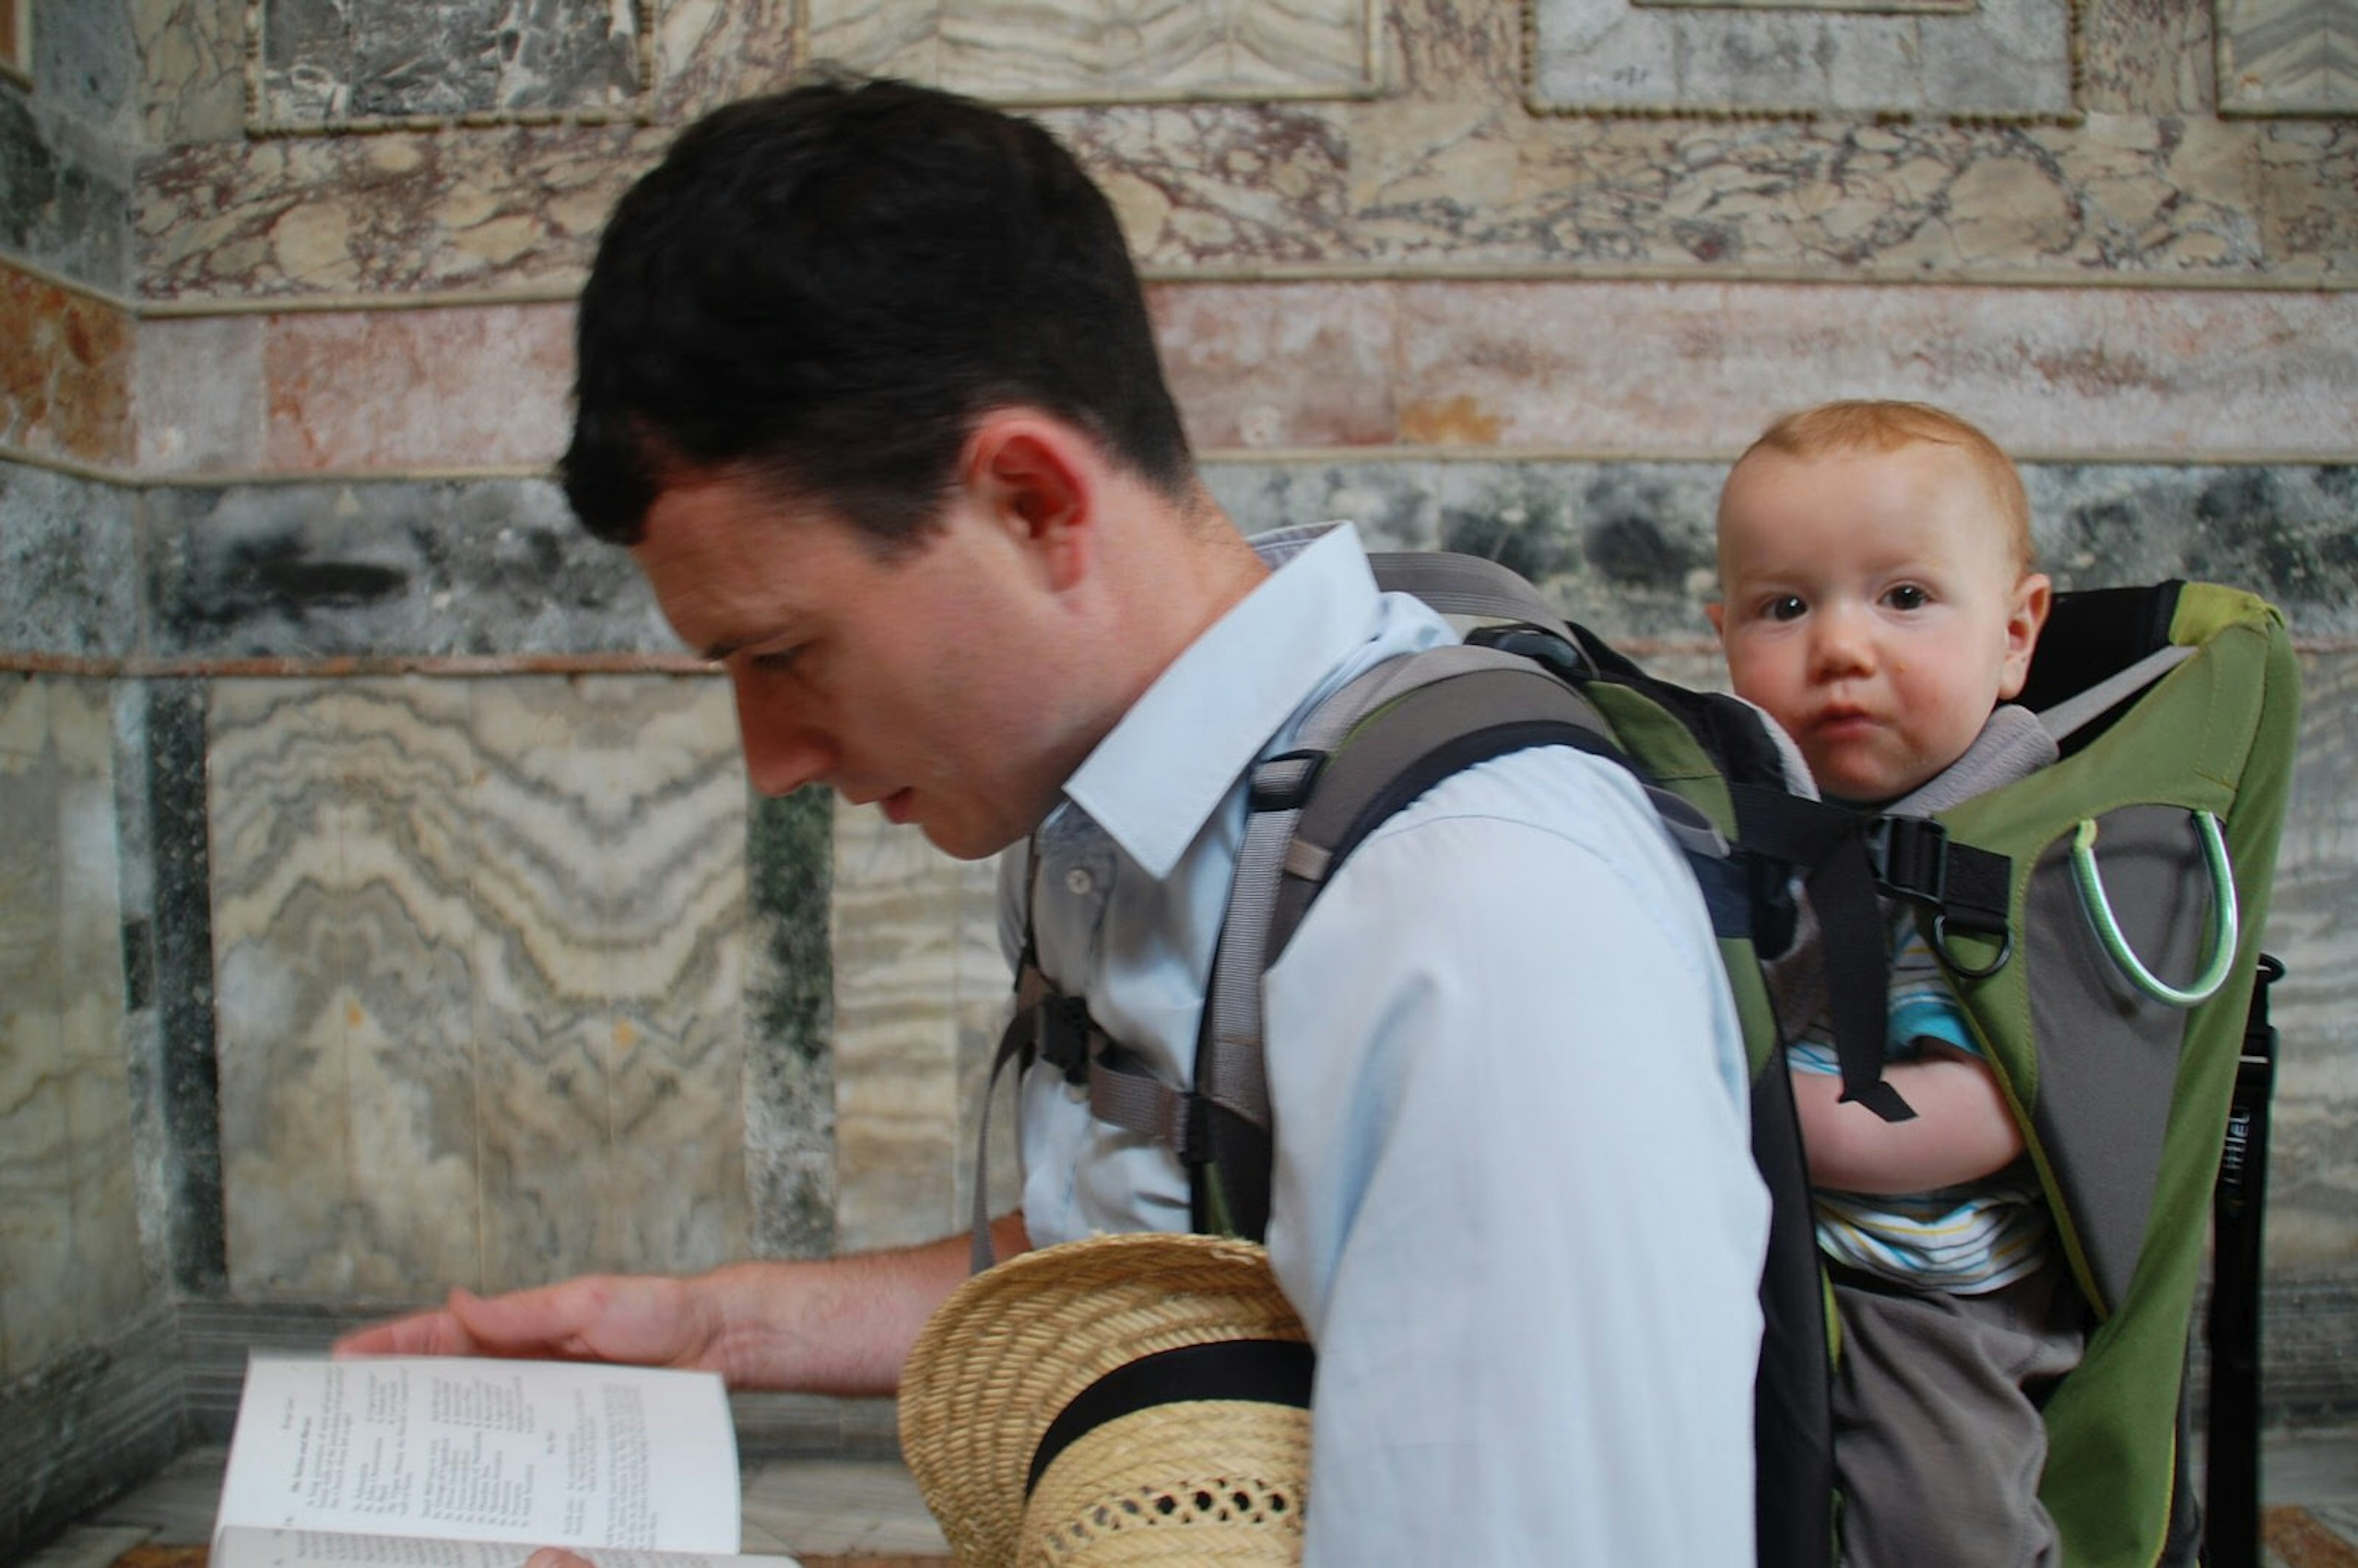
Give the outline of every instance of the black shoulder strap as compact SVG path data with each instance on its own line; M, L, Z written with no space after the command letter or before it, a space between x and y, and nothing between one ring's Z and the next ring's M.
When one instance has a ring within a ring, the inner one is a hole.
M2262 953L2251 1000L2213 1202L2214 1244L2208 1338L2211 1358L2202 1558L2205 1568L2255 1568L2259 1560L2259 1445L2261 1236L2276 1039L2268 1010L2268 988L2286 972L2277 958Z

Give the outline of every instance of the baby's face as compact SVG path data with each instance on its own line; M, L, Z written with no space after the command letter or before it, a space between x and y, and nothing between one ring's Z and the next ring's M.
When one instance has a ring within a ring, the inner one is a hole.
M2017 572L2003 516L1965 455L1936 443L1914 443L1890 452L1834 453L1804 460L1763 450L1739 463L1722 496L1718 541L1724 602L1712 606L1736 692L1764 708L1791 733L1824 795L1856 801L1885 801L1909 793L1952 763L1970 745L1997 702L2020 691L2050 593L2045 577Z

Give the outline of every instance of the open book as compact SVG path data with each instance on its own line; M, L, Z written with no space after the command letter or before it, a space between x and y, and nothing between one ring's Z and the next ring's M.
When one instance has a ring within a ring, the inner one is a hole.
M214 1568L515 1568L538 1546L561 1546L590 1557L601 1568L796 1568L790 1558L740 1556L741 1488L733 1425L720 1379L708 1373L565 1362L437 1357L329 1358L255 1356L249 1360L210 1558Z

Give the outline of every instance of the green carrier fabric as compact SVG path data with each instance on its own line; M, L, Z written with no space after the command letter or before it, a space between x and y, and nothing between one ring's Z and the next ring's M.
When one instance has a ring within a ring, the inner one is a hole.
M1845 1094L1892 1118L1909 1114L1880 1080L1885 1000L1883 897L1910 903L1943 960L2021 1122L2093 1324L2086 1356L2048 1405L2050 1454L2042 1492L2073 1565L2190 1561L2197 1536L2180 1440L2189 1318L2245 1032L2292 753L2297 681L2280 617L2249 594L2187 584L2059 596L2023 698L2059 733L2063 758L2041 773L1927 819L1876 817L1811 799L1788 741L1750 705L1652 678L1587 632L1562 622L1527 582L1491 561L1429 553L1372 557L1379 582L1478 625L1466 643L1391 661L1338 692L1306 721L1293 751L1260 764L1189 1087L1152 1080L1024 955L1013 1017L993 1068L1042 1056L1087 1087L1095 1116L1170 1143L1192 1170L1196 1228L1259 1238L1266 1223L1274 1129L1261 1065L1260 978L1350 849L1395 811L1456 770L1530 745L1571 744L1628 765L1693 868L1712 916L1754 1070L1753 1150L1772 1202L1756 1418L1759 1563L1833 1563L1838 1515L1828 1397L1835 1340L1779 1029L1760 966L1790 940L1798 881L1820 923ZM2235 1129L2244 1155L2217 1188L2223 1240L2216 1303L2211 1467L2213 1568L2255 1560L2257 1188L2267 1087L2264 1048L2244 1073ZM990 1261L977 1170L976 1268Z

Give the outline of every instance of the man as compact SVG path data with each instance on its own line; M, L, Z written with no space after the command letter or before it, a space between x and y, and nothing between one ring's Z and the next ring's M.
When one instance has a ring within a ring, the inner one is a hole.
M1010 885L1010 942L1029 925L1044 971L1157 1074L1184 1084L1256 759L1282 751L1314 700L1380 659L1454 636L1413 600L1378 595L1351 529L1298 541L1274 573L1203 490L1160 373L1141 295L1111 209L1066 153L1035 125L942 93L878 81L811 87L722 109L693 127L619 205L581 299L577 424L564 481L587 527L628 545L676 631L729 671L752 780L773 793L821 781L965 858L1032 843ZM1747 1152L1744 1060L1701 902L1640 794L1613 767L1561 748L1523 752L1447 779L1360 846L1266 979L1270 1090L1277 1132L1269 1252L1318 1350L1308 1552L1313 1563L1748 1563L1756 1289L1767 1207ZM890 1254L730 1266L695 1278L594 1277L430 1312L352 1336L345 1350L569 1356L716 1368L736 1387L886 1393L914 1334L965 1270L964 1238ZM1001 1253L1103 1231L1186 1227L1187 1174L1170 1152L1097 1121L1045 1065L1024 1080L1024 1206L994 1227Z

